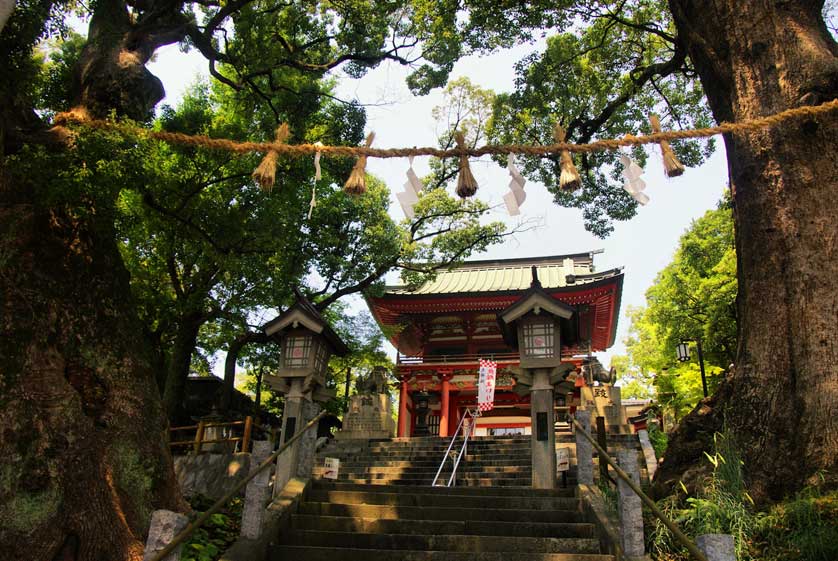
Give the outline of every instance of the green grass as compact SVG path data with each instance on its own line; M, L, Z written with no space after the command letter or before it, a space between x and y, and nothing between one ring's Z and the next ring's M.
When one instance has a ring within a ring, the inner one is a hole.
M743 465L731 434L715 434L715 452L706 456L714 471L697 496L683 498L673 495L659 502L659 506L693 541L701 534L717 533L733 535L738 561L838 561L838 492L822 494L818 488L808 488L794 497L772 507L766 512L757 511L745 485L742 472ZM656 561L686 561L690 559L688 552L650 512L644 512L648 550Z

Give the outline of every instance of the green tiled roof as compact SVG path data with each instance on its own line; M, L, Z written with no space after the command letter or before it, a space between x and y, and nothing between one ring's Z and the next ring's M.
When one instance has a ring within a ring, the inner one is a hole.
M391 286L386 289L387 294L451 294L525 290L530 287L532 279L531 266L536 266L539 280L545 289L561 288L567 286L584 284L612 276L620 271L609 271L601 273L593 273L592 253L549 257L467 262L451 270L440 272L435 279L415 289L405 286ZM575 277L572 284L567 282L569 274Z

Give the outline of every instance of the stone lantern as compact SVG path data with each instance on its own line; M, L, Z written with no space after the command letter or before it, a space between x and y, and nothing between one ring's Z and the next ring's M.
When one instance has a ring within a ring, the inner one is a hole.
M561 362L561 347L562 329L571 329L570 319L575 315L575 309L555 299L542 288L537 276L537 270L533 266L531 287L514 303L498 315L499 321L506 341L519 350L521 371L516 380L516 391L530 393L532 433L533 488L551 488L555 487L556 471L554 417L554 387L573 366Z
M320 409L318 403L322 403L335 396L335 392L326 387L326 377L329 359L334 355L343 356L348 353L348 348L321 315L299 291L295 290L296 302L280 315L263 326L264 333L273 339L281 346L280 365L278 372L264 376L265 382L275 391L285 395L282 429L283 442L287 441L301 428L317 415ZM278 457L275 493L280 492L287 480L293 477L309 477L313 460L316 431L312 430L294 443L290 451Z
M310 401L323 402L335 396L334 391L326 388L326 377L329 360L333 355L344 356L348 351L346 345L331 328L321 315L299 292L295 291L298 300L291 307L263 327L263 331L278 342L281 347L279 371L265 377L273 390L288 395L296 386L300 394L306 395Z

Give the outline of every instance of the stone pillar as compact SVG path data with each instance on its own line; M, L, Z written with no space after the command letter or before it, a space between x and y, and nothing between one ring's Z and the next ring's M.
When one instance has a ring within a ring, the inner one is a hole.
M533 488L544 489L551 489L555 487L556 475L556 468L553 388L549 380L549 370L535 370L533 378L533 385L531 391L531 402L532 484Z
M220 453L232 452L234 443L220 442L201 444L201 452ZM224 427L218 426L209 426L203 431L202 442L207 441L220 440L225 438L224 431ZM224 422L224 417L214 410L210 413L200 419L206 424L216 424Z
M187 516L179 513L167 510L157 510L152 513L149 531L143 559L146 561L150 559L169 544L177 534L181 532L187 525L189 521ZM182 544L171 553L164 558L164 561L179 561L181 557Z
M258 538L263 530L266 513L266 504L271 495L270 484L270 469L265 469L251 480L246 487L244 508L243 508L240 535L245 538L252 539ZM250 472L255 471L261 463L265 461L272 452L273 444L269 441L254 441L251 455Z
M592 444L579 431L575 431L576 452L577 464L577 479L579 484L593 485L593 451ZM591 411L583 409L578 409L575 414L576 419L586 432L590 434L591 420Z
M441 403L440 414L439 437L448 437L449 411L449 397L450 380L451 376L447 374L440 374L441 386Z
M697 546L705 555L708 561L736 561L734 540L732 535L720 534L705 534L697 537Z
M316 440L316 430L313 428L277 457L277 463L273 497L278 496L285 484L293 477L310 477L314 459L314 448ZM319 406L311 402L310 397L301 393L302 379L292 379L291 386L285 400L285 410L283 416L282 441L281 445L288 441L311 420L315 417L319 410Z
M642 502L640 498L623 479L618 477L618 498L620 518L620 528L622 545L625 556L631 558L639 558L644 556L644 537L642 507ZM636 451L632 450L619 450L618 455L618 464L638 486L640 485L639 470Z
M401 379L398 421L398 428L397 437L404 437L409 436L407 429L408 417L407 404L408 396L407 377Z

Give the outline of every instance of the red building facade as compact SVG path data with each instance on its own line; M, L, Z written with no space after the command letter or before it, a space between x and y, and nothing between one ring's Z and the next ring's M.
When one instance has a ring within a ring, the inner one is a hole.
M562 364L566 369L565 379L557 388L557 406L566 404L580 366L595 352L605 350L613 344L619 312L623 275L621 268L594 273L593 252L546 257L467 262L457 268L440 273L434 280L419 287L394 286L386 288L382 297L368 297L369 307L387 337L398 350L396 375L400 381L398 436L417 436L417 400L430 402L427 422L420 425L421 429L440 436L453 434L464 411L476 406L479 359L493 359L499 364L494 408L478 420L478 435L490 432L528 430L530 425L529 394L518 382L519 354L509 338L504 338L497 314L515 303L531 285L534 269L543 289L552 297L573 308L574 314L561 331Z

